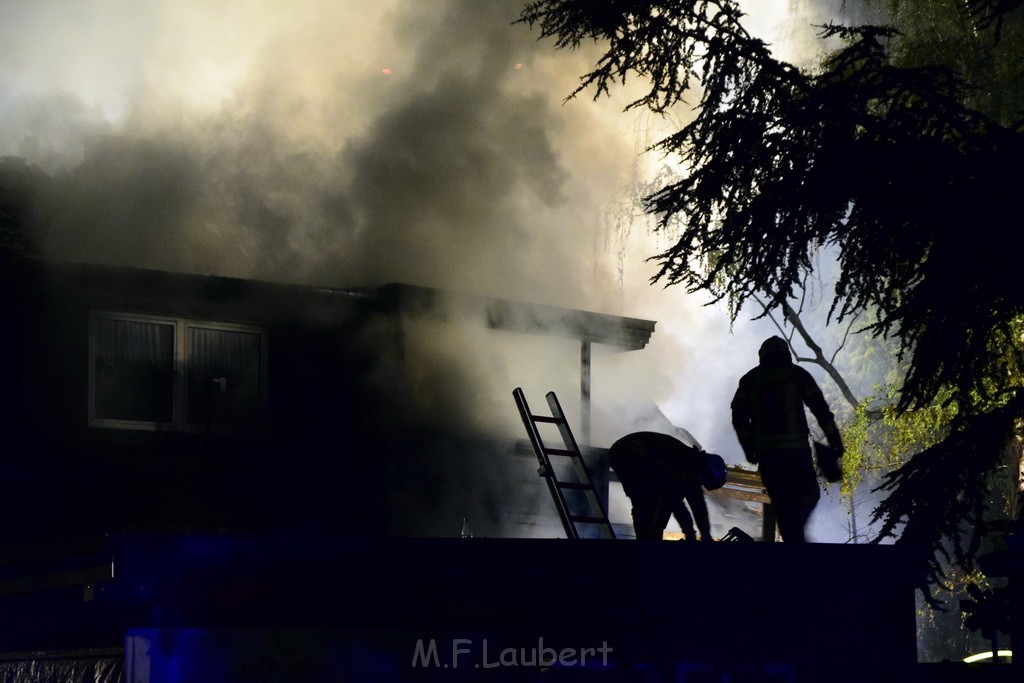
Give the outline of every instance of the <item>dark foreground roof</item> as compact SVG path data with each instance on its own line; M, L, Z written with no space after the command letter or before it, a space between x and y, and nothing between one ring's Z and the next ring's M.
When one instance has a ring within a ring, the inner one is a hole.
M183 680L229 680L219 674L266 665L306 667L296 680L463 680L487 667L500 680L608 680L691 680L826 681L903 680L916 661L914 593L897 547L808 544L656 542L546 539L384 539L289 535L118 536L110 540L116 579L96 586L91 603L0 602L0 622L19 626L0 640L0 650L98 646L102 643L74 641L76 632L124 637L156 681L173 670ZM531 650L562 662L526 665ZM65 640L45 642L45 635L59 632Z

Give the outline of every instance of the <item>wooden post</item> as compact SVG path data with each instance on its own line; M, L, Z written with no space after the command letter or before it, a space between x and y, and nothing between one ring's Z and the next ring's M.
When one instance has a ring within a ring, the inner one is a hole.
M763 514L762 525L762 540L765 542L774 542L776 538L776 519L773 507L770 503L762 503Z
M581 373L580 378L581 400L581 429L580 433L582 444L591 445L591 345L589 341L581 340Z

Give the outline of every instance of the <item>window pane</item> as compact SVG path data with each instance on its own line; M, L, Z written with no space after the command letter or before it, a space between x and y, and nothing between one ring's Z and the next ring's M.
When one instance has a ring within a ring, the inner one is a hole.
M207 427L216 431L251 426L259 420L261 405L262 340L259 333L189 326L188 331L189 350L187 380L187 411L189 424Z
M94 359L94 406L96 418L166 423L173 420L174 338L174 326L170 324L98 318L93 321L96 344Z

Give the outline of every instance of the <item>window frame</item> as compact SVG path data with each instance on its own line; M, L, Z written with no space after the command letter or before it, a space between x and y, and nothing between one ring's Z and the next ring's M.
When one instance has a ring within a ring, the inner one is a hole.
M259 410L264 411L267 405L267 331L265 326L252 323L221 321L179 316L172 316L109 310L90 310L88 325L88 396L87 419L89 428L99 428L146 431L163 431L187 433L205 433L209 426L188 423L187 387L187 376L191 351L189 347L189 328L197 328L253 334L259 336ZM171 325L173 332L172 421L163 422L96 417L96 361L98 353L98 320L106 320Z

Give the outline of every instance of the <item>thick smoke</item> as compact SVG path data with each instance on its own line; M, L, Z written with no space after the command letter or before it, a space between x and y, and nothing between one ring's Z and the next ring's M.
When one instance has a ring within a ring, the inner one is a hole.
M46 248L53 257L269 279L349 285L394 281L579 304L596 304L592 246L601 200L613 191L631 150L616 133L593 126L594 107L561 108L560 99L571 87L578 61L561 61L524 26L512 26L519 2L457 2L370 4L356 12L327 3L304 3L294 12L254 12L244 3L223 3L213 10L199 4L169 4L158 11L124 10L125 35L150 34L155 47L101 29L109 4L63 17L53 10L58 36L70 29L60 19L96 29L88 45L78 36L69 63L84 51L98 72L107 72L122 88L96 94L97 77L77 94L31 90L32 83L11 83L3 136L8 151L54 170L63 154L67 177L59 186L60 219L48 237ZM213 25L223 26L231 49L215 46ZM67 88L67 76L55 66L48 76ZM113 68L118 55L137 65L134 69ZM22 20L42 32L42 18L26 15ZM174 30L180 31L180 47L168 44ZM564 69L565 78L552 78L551 69Z
M52 258L345 287L400 282L658 320L651 345L638 353L594 353L594 444L605 445L627 430L675 422L733 464L743 460L728 422L728 402L738 376L755 362L757 344L775 330L764 323L730 326L723 310L682 292L651 287L649 256L667 245L642 222L611 232L609 215L654 160L636 156L665 123L622 113L628 91L594 103L586 96L564 103L595 54L558 51L516 20L522 0L304 2L77 2L6 2L0 39L0 155L20 155L55 176L54 219L42 247ZM470 318L465 326L424 327L419 376L423 390L462 398L449 412L480 425L516 429L510 389L521 385L542 404L544 391L556 388L572 418L578 418L578 347L555 340L506 347L507 339ZM772 36L809 35L809 18L822 16L795 2L751 5L751 27Z

